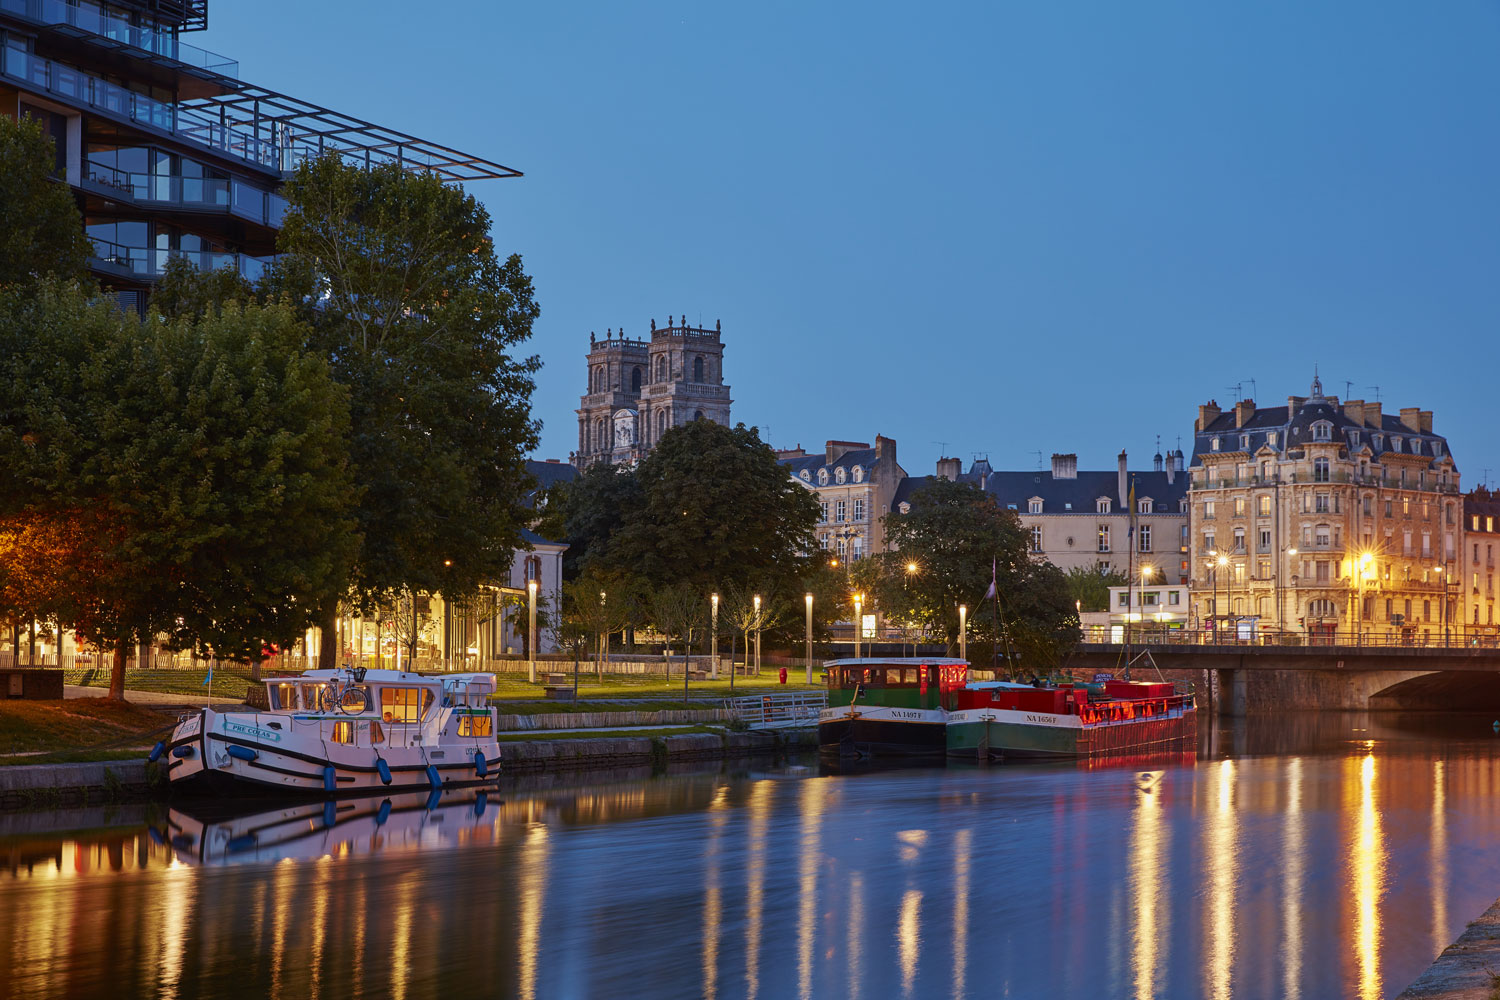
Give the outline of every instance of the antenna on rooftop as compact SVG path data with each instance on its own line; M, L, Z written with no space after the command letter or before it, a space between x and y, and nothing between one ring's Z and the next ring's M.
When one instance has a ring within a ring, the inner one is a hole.
M1488 468L1484 468L1481 470L1482 474L1481 485L1488 487L1489 474L1491 470Z
M1352 380L1345 379L1346 389L1345 397L1346 401L1352 396Z
M948 442L942 441L934 441L930 442L937 445L940 450L940 457L947 457Z
M1258 389L1256 380L1253 378L1247 378L1246 380L1251 386L1251 398L1253 399L1257 396Z
M1375 393L1376 402L1381 402L1381 387L1377 385L1373 386L1367 386L1368 389L1373 389Z
M1235 393L1235 401L1238 403L1243 395L1243 388L1242 383L1237 383L1233 385L1225 387L1226 391L1231 391Z
M1036 455L1037 461L1037 471L1043 471L1043 453L1041 450L1037 450L1031 453Z

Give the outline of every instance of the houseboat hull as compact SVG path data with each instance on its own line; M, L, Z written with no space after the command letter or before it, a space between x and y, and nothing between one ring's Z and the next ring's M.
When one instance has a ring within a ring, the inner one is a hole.
M946 712L941 709L920 709L866 705L862 704L852 710L848 705L824 709L820 714L818 731L821 752L843 756L941 756L945 751Z
M949 756L983 759L1069 759L1168 754L1196 748L1196 711L1190 704L1165 715L1116 721L1085 721L1077 715L1058 715L992 708L966 709L950 713L946 731L946 746Z
M377 748L312 740L299 740L290 715L256 713L221 713L207 708L181 720L159 755L173 790L227 794L256 791L262 794L355 795L394 791L430 790L490 784L498 778L500 770L499 746L493 738L476 740L472 747L408 745Z

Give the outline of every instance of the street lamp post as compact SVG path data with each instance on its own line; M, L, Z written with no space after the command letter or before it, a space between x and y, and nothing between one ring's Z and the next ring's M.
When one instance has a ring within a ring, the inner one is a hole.
M711 678L718 680L718 667L719 663L717 651L717 627L719 603L719 596L716 592L711 597Z
M806 646L806 681L807 685L812 685L812 616L814 597L809 591L805 594L806 616L806 632L805 636Z
M967 663L967 638L966 634L967 626L967 609L966 605L960 605L958 611L959 611L960 631L959 637L960 651L960 658Z
M529 677L531 683L535 683L537 674L537 599L539 580L528 580L529 609L528 642L529 666Z
M864 622L864 616L861 615L861 611L864 606L864 594L854 594L853 599L853 658L858 661L859 655L859 628Z
M1217 578L1221 573L1224 567L1228 565L1229 561L1227 557L1221 554L1217 558L1214 573L1215 580L1214 584L1215 600L1217 606ZM1222 642L1222 636L1218 630L1222 625L1226 616L1223 607L1219 605L1216 609L1216 642ZM1226 581L1225 596L1226 604L1228 600L1228 581Z
M754 655L755 675L759 677L760 671L761 633L761 597L757 593L753 598L755 622L755 636Z
M1141 569L1142 587L1142 600L1140 606L1140 620L1143 626L1145 623L1144 611L1146 595L1145 594L1145 588L1148 584L1154 573L1154 567L1150 565L1143 565ZM1141 634L1144 635L1144 628Z
M607 658L608 640L608 631L602 631L596 647L598 658L596 662L596 677L602 680L602 672L604 663ZM601 609L606 606L607 594L602 589L599 593ZM601 620L603 616L601 611ZM601 625L605 624L601 621Z
M1278 616L1280 620L1279 624L1282 632L1286 631L1285 625L1284 602L1282 595L1278 593ZM1287 551L1288 560L1295 560L1299 550L1295 547L1291 547ZM1295 574L1291 574L1293 582L1294 600L1296 600L1296 582L1299 577ZM1278 572L1278 587L1280 587L1280 575Z
M919 570L918 563L911 561L906 564L903 582L903 587L904 595L909 589L909 584L910 578ZM915 634L912 637L912 655L915 656ZM910 629L910 621L908 619L907 628Z

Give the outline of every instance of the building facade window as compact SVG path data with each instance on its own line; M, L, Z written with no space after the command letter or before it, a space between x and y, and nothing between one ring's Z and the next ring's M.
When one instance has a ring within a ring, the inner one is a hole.
M1234 516L1239 517L1243 517L1246 509L1246 501L1244 497L1236 497L1234 500Z
M1042 529L1040 525L1035 525L1030 528L1029 550L1035 553L1043 551L1042 546Z
M1137 500L1137 514L1148 514L1152 512L1153 502L1150 498Z
M1028 512L1031 514L1041 514L1043 511L1043 501L1039 499L1034 498L1028 501Z
M1097 552L1110 552L1110 527L1107 525L1099 525L1097 529Z
M846 521L846 500L840 499L835 502L835 521L841 523Z
M835 470L835 478L837 484L845 484L847 474L845 468L840 467Z
M865 519L865 498L855 498L852 503L852 519L856 522L863 522Z
M822 501L820 504L820 523L828 523L829 506L827 501Z
M1110 513L1111 507L1111 501L1106 498L1099 498L1096 502L1096 513L1105 514Z
M1313 478L1315 482L1330 482L1330 460L1325 457L1314 458L1313 469Z
M1271 506L1271 497L1264 495L1258 498L1258 512L1259 516L1270 516L1272 511Z
M1216 519L1216 501L1205 501L1203 505L1205 519Z
M1148 553L1152 551L1151 536L1151 525L1148 524L1139 526L1139 536L1138 551L1144 553Z
M1245 533L1243 528L1235 528L1233 536L1234 546L1233 552L1242 553L1245 551Z

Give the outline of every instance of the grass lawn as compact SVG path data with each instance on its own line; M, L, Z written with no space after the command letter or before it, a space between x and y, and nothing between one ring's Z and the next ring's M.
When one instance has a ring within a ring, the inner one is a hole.
M103 760L138 757L175 725L176 716L127 702L121 703L102 698L84 698L59 702L14 700L0 703L0 765Z
M165 668L149 669L127 669L125 685L127 690L177 694L200 699L206 694L243 700L249 688L260 684L249 680L249 667L220 667L213 672L211 691L203 683L207 670L206 666L200 669ZM108 667L64 670L64 684L108 689L111 671Z

